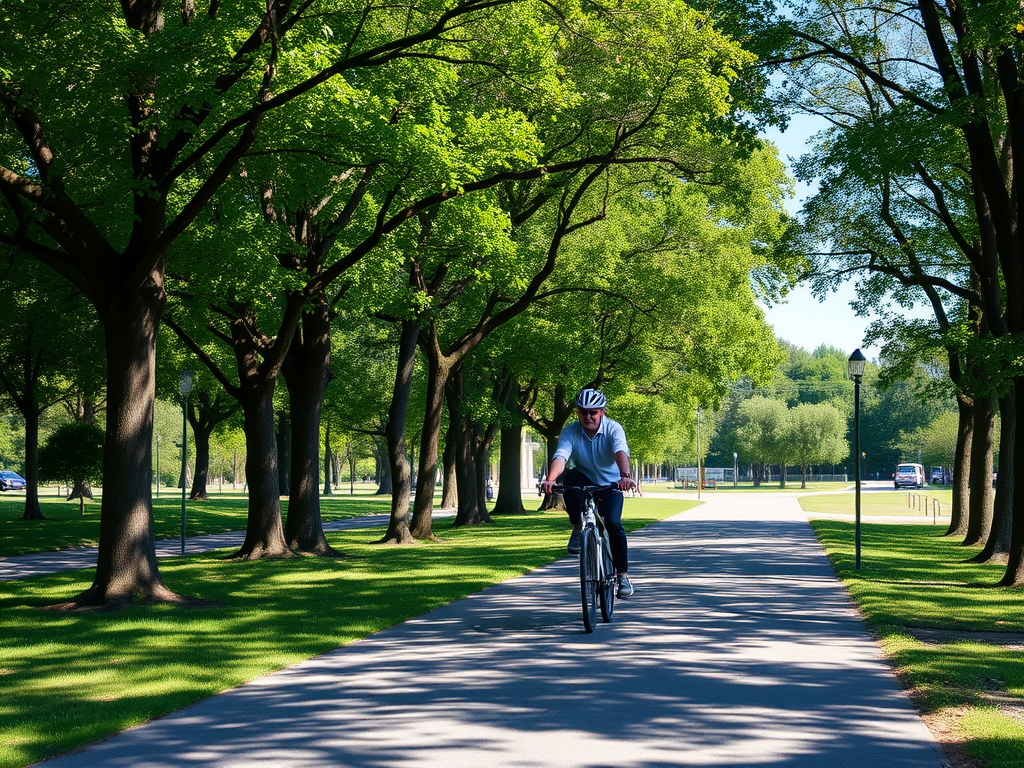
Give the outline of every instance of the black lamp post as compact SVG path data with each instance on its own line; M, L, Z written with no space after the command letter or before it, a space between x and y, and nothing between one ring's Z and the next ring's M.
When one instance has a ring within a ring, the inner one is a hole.
M179 391L182 396L183 422L182 443L181 453L182 459L181 469L182 487L181 516L181 555L185 553L186 540L187 472L187 408L188 396L194 385L194 373L190 371L182 371L180 375Z
M738 453L734 451L734 484L733 482L734 488L738 487Z
M160 452L161 436L156 434L156 497L159 498L160 492Z
M859 444L859 418L860 384L866 365L866 359L858 347L851 355L848 360L848 372L855 385L854 453L855 459L855 568L858 572L861 567L861 454Z

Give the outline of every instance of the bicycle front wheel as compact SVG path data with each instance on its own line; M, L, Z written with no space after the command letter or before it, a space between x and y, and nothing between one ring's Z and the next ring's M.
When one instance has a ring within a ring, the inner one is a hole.
M601 615L604 622L611 622L614 608L616 581L615 576L615 569L611 554L610 548L607 538L601 537L603 564L603 578L599 586L599 591Z
M580 545L580 581L584 628L586 633L593 632L597 622L598 584L600 545L596 529L591 527L583 529Z

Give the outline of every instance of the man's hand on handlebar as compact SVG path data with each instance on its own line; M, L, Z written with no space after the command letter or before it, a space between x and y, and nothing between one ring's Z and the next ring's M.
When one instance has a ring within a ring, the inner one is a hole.
M617 486L620 491L627 491L634 490L638 487L631 477L623 476L618 480Z

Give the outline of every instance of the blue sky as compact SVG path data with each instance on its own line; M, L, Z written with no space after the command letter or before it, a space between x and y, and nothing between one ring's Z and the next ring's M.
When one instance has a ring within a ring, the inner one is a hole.
M850 352L859 347L868 358L877 358L878 348L863 347L863 333L871 318L859 318L848 305L854 294L853 283L848 282L820 303L812 296L809 287L800 286L787 297L786 303L772 307L764 307L767 320L773 326L777 337L810 351L824 343ZM806 152L806 142L817 129L816 124L809 119L796 116L785 133L772 129L763 135L778 146L780 158L788 165L790 158L795 159ZM789 210L795 214L801 207L803 202L814 190L813 186L798 184L795 198L790 201Z

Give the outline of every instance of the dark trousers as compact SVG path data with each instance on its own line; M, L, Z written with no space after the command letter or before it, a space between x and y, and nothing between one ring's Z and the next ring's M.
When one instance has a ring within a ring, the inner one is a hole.
M603 519L609 534L613 562L618 573L626 573L628 569L627 544L626 536L621 520L623 505L623 496L620 490L596 492L594 497L599 513ZM580 491L566 490L564 498L568 514L573 527L582 526L583 495ZM576 469L571 469L564 472L557 481L561 484L578 486L595 485L593 481L582 472Z

